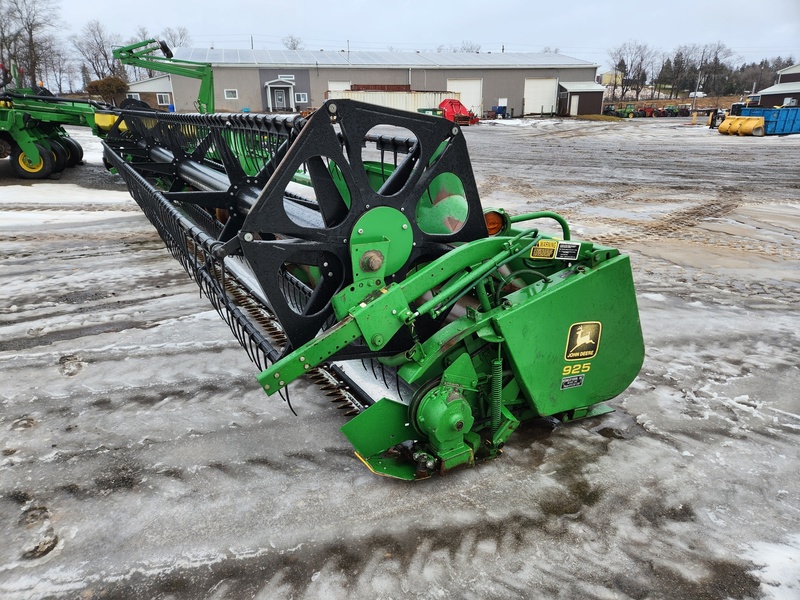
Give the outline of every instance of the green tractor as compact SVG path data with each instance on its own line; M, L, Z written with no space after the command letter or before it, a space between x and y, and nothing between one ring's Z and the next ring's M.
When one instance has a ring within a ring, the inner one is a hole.
M638 115L634 104L630 103L623 106L622 105L617 109L616 116L622 118L633 118Z

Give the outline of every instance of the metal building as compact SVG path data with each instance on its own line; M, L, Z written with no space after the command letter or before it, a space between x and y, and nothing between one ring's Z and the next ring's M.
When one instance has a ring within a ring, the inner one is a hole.
M508 114L518 116L524 114L599 114L602 109L602 88L594 83L598 64L552 53L446 53L424 52L374 52L207 49L177 48L175 58L213 64L217 111L235 111L246 109L256 112L297 111L321 106L329 91L357 89L378 89L423 92L458 92L462 103L479 116L497 106L505 106ZM173 76L173 90L176 111L192 111L199 84L195 81Z
M778 80L776 84L767 88L763 89L758 92L760 96L760 104L763 106L780 106L785 105L796 106L800 105L800 63L778 71Z

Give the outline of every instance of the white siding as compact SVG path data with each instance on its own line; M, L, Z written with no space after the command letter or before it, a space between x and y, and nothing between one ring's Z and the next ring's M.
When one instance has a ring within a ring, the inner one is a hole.
M450 92L399 92L377 91L335 91L331 90L328 97L335 99L350 99L390 108L415 112L419 109L438 108L440 103L445 99L451 98L460 99L458 93Z

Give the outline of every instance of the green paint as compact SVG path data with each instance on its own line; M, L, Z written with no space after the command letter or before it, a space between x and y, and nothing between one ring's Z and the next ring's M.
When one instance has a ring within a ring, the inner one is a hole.
M405 224L405 216L392 209L372 210L359 220L361 242L350 244L356 281L336 296L336 313L341 322L260 375L262 383L287 382L304 371L297 356L312 357L312 366L334 354L347 340L362 336L371 350L380 350L402 327L412 331L421 314L436 316L461 299L471 299L465 313L387 362L397 367L399 377L419 391L409 407L384 398L342 428L363 461L376 473L412 480L500 455L504 444L524 420L552 415L565 421L599 415L606 409L595 405L619 394L632 382L642 365L644 350L629 259L615 249L574 240L577 257L570 260L531 260L531 247L548 238L534 230L509 230L507 234L466 243L410 274L403 282L385 286L383 278L395 264L392 255L407 257L411 237L396 237L397 224ZM368 252L380 252L384 259L373 272L359 268ZM555 217L550 213L534 213L525 219ZM564 221L564 238L570 237ZM433 289L433 297L422 297Z

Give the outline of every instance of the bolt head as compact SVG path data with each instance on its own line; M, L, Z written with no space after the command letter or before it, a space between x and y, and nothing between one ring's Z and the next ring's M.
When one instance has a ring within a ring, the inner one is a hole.
M379 270L383 264L384 260L384 255L379 251L375 250L371 250L364 253L359 261L359 265L362 271L367 272L375 272Z

